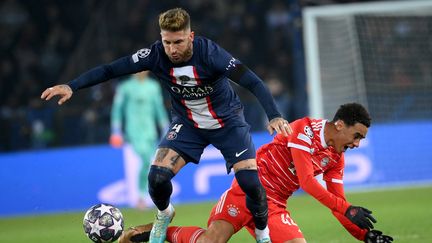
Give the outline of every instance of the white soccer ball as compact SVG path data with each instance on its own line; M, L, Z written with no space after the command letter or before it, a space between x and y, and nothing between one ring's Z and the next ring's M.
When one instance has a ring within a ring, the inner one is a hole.
M85 233L92 241L97 243L106 242L113 242L117 240L123 232L124 228L124 222L123 217L119 209L109 204L97 204L88 209L84 217L83 222L83 226Z

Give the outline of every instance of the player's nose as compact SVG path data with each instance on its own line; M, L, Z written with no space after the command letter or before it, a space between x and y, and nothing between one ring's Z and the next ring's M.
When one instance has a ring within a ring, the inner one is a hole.
M174 45L170 45L169 48L169 52L172 54L176 54L177 52L177 50Z
M353 144L355 146L352 146L358 148L360 145L360 140L355 140Z

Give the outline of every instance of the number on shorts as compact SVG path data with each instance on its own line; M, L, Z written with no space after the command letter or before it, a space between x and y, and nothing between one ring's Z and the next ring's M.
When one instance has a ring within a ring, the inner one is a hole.
M179 133L180 130L183 125L184 124L175 124L172 128L173 131L174 129L176 133Z
M297 226L297 225L293 220L288 213L284 213L286 214L281 214L281 219L282 223L289 225L292 225Z

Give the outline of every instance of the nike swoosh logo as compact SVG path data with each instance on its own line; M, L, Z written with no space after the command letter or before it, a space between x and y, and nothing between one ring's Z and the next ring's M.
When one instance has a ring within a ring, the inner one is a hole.
M235 157L238 157L247 151L249 149L246 149L238 153L236 151Z

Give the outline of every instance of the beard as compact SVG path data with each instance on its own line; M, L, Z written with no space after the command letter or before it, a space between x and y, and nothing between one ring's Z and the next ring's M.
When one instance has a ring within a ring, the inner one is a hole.
M168 57L172 63L177 64L182 63L187 61L192 57L193 53L192 42L190 42L187 49L186 49L184 53L177 55L180 57L176 59L174 59L168 55Z

